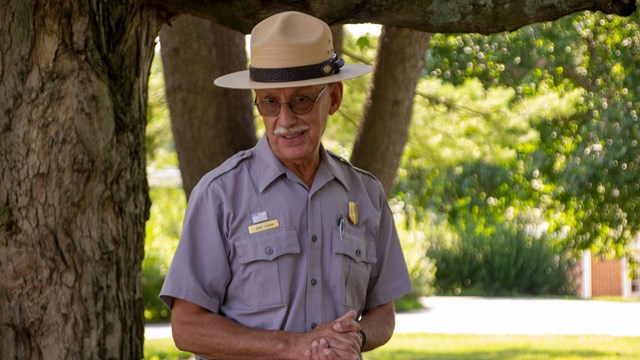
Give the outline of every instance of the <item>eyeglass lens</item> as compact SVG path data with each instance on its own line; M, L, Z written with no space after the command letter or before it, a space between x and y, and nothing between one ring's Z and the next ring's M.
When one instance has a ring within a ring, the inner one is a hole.
M314 107L315 103L328 86L325 86L315 99L302 95L296 95L288 102L281 102L276 99L271 97L267 97L259 101L256 99L255 105L256 105L260 113L264 116L276 116L279 114L282 104L288 105L292 112L298 115L303 115L309 113Z

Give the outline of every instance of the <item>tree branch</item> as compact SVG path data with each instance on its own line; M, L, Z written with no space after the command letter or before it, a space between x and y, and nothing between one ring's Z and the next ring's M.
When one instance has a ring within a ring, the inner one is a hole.
M450 110L462 110L481 116L485 118L489 118L490 114L482 112L460 104L456 103L444 98L438 98L434 96L424 93L425 92L416 91L416 95L420 96L426 99L431 105L437 104L441 104L446 106Z
M372 62L348 50L343 48L342 53L343 54L360 63L372 66L374 65Z
M375 1L369 0L285 1L238 0L234 1L210 0L147 0L146 4L152 5L174 14L188 13L208 19L245 33L249 33L254 25L263 19L275 13L287 10L302 11L323 19L330 24L339 23L374 23L409 28L420 31L436 33L480 33L485 34L515 30L523 26L538 22L552 21L576 12L587 10L627 16L636 11L636 2L632 0L577 0L552 2L537 0L507 0L481 1L470 0L453 2L436 0Z

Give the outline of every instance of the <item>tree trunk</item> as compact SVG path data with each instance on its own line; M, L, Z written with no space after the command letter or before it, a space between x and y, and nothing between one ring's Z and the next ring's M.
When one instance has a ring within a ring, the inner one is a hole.
M3 2L0 8L0 271L0 351L2 359L140 359L143 352L143 308L139 281L143 254L144 225L148 215L148 204L144 141L147 81L157 30L155 11L126 2L104 4L96 1L38 1L14 0Z
M246 69L247 61L244 35L238 32L190 15L183 15L173 20L170 26L166 25L160 32L161 45L167 94L175 143L180 163L184 189L188 197L193 187L204 174L238 151L252 147L256 142L255 126L252 110L252 98L249 90L232 90L216 87L213 83L214 78L232 72Z
M408 136L411 119L415 89L423 67L430 36L428 34L409 29L384 26L380 35L376 63L372 83L351 158L353 164L374 174L382 183L386 193L390 193Z
M336 54L341 55L343 51L344 35L343 25L341 24L331 25L331 30L333 39L334 51Z

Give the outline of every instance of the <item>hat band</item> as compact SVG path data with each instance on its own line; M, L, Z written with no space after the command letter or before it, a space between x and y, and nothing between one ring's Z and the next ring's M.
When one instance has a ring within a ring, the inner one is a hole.
M321 63L296 67L280 68L256 68L250 65L249 70L250 78L252 81L269 83L270 82L285 82L306 80L324 77L340 73L340 69L344 64L344 60L335 54L329 59Z

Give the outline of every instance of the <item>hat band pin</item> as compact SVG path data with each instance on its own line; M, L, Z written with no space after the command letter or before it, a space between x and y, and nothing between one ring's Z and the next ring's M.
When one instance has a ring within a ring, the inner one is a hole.
M281 82L296 81L312 79L338 74L340 72L340 68L344 65L344 60L334 54L331 58L321 63L309 65L283 68L258 68L250 66L249 71L251 80L261 82Z

